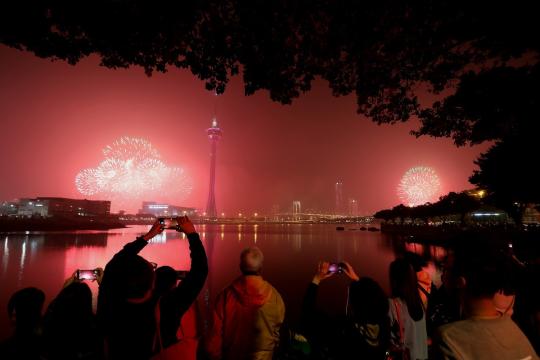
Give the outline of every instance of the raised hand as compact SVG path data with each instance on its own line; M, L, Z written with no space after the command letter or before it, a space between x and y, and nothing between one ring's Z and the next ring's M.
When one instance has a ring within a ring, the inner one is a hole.
M159 219L156 219L156 220L147 234L143 235L143 237L147 242L155 236L161 233L164 229L164 225L159 222Z
M357 275L352 267L349 263L345 262L343 262L343 272L353 281L357 281L359 280L359 276Z
M320 284L320 281L324 280L334 275L333 273L329 272L329 267L330 263L325 261L320 261L318 264L316 273L315 274L312 282L316 284Z
M179 231L180 231L184 232L187 236L187 234L195 233L196 231L194 226L190 219L186 216L182 216L177 218L178 225Z
M98 267L94 269L96 273L96 277L95 281L100 285L104 274L104 269L102 267Z
M80 281L77 276L77 270L75 270L71 276L65 280L64 285L63 283L63 288L65 288L71 284L75 282L80 282Z

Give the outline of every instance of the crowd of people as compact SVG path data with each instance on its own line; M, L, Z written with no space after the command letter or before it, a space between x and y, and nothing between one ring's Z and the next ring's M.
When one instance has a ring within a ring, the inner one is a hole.
M390 291L388 295L375 280L358 274L348 262L342 262L337 272L334 264L321 260L305 293L299 321L293 325L285 321L285 304L279 292L262 277L264 255L259 248L249 247L240 254L240 275L215 298L209 326L193 346L186 346L186 339L180 335L181 323L204 286L208 271L205 249L191 221L186 217L178 217L176 230L185 233L189 243L191 268L179 282L176 270L168 266L157 267L138 254L152 238L164 230L164 225L157 220L148 233L127 244L109 261L104 269L96 269L99 290L96 313L92 307L92 293L89 286L74 273L43 314L45 294L37 288L23 288L11 296L7 310L14 327L12 336L0 344L0 359L225 359L229 360L312 359L536 359L540 343L540 302L537 267L526 266L510 256L480 242L465 242L467 246L450 251L443 266L442 285L435 286L421 257L410 252L396 258L389 266ZM341 316L332 315L317 307L317 296L320 285L341 272L350 279L345 310Z

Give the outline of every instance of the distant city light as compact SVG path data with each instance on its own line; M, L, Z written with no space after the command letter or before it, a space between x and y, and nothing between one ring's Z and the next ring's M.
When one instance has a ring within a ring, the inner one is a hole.
M151 209L168 209L169 206L167 205L149 205L147 206Z
M477 217L490 216L499 216L502 214L500 213L473 213L473 216Z
M429 167L419 166L410 169L404 174L397 188L398 195L403 203L408 206L417 206L436 200L441 188L440 181L434 169Z

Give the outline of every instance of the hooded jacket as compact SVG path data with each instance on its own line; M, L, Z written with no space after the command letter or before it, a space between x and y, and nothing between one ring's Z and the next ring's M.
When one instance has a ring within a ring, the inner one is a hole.
M240 360L247 359L268 360L272 359L273 351L279 340L279 330L285 316L285 305L279 293L267 282L261 276L250 275L239 277L217 297L213 317L213 325L208 339L206 348L211 359L231 359Z

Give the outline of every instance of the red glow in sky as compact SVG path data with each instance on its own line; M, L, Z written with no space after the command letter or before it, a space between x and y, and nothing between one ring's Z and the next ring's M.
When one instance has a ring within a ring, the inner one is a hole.
M203 88L205 84L186 71L174 70L148 78L140 68L113 70L99 67L97 59L91 57L76 66L37 58L32 55L0 45L0 147L1 155L0 201L24 197L47 196L81 197L73 181L79 171L101 161L103 147L124 136L145 138L155 146L164 162L181 165L193 180L192 194L181 203L165 193L164 198L174 204L204 209L208 192L209 146L205 130L210 126L216 103L215 96ZM395 190L404 171L418 164L434 168L441 179L443 193L471 188L467 180L474 168L473 160L488 146L456 148L449 139L416 138L408 134L416 123L380 126L356 114L354 96L334 98L324 81L317 81L312 90L288 106L272 102L264 92L248 97L244 96L241 80L235 77L217 103L217 118L224 135L218 144L216 198L218 211L227 213L250 212L269 213L274 203L286 212L295 200L301 200L303 209L333 210L335 181L342 179L344 199L356 198L362 215L400 203Z

